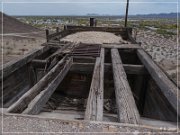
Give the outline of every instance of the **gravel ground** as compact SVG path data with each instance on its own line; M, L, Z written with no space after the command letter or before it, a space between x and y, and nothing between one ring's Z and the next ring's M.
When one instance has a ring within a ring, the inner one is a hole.
M74 34L69 35L62 39L62 41L68 42L83 43L101 44L106 43L106 44L109 43L113 43L117 44L121 43L123 44L127 44L128 42L124 40L119 36L114 35L113 33L103 32L97 32L91 31L93 32L78 32Z
M30 133L30 131L33 135L36 134L43 134L43 132L46 132L47 134L51 134L47 132L50 132L55 134L62 133L77 134L77 132L80 132L85 134L89 133L90 134L96 134L101 133L103 134L108 132L112 133L129 132L133 135L137 135L138 133L145 132L144 134L155 132L157 132L154 134L158 134L158 132L170 132L171 135L175 134L176 129L174 128L159 128L148 126L141 126L129 124L115 123L97 122L89 121L91 122L85 121L81 121L61 120L49 118L45 118L41 117L38 118L34 116L12 115L5 115L7 114L3 115L3 132L12 132L12 134L19 132L24 133L22 134ZM2 130L2 123L0 123L0 126ZM2 114L0 117L2 120Z

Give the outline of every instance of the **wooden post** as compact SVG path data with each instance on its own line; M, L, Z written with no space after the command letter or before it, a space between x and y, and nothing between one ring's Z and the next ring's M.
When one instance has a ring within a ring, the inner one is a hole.
M56 27L56 33L59 33L59 27Z
M127 0L126 10L125 21L125 27L127 27L127 23L128 15L129 4L129 0Z
M156 83L159 87L161 91L161 92L167 100L171 105L174 110L174 111L178 113L178 116L180 116L180 108L177 107L178 104L180 104L180 100L177 98L180 97L180 94L179 94L176 92L180 90L175 85L171 80L170 82L170 80L162 70L157 66L146 52L142 49L138 49L137 52L137 54L139 58L149 72L151 76L156 82Z
M66 63L62 70L57 75L50 83L49 81L49 84L44 90L40 92L40 94L35 97L28 106L28 108L24 111L22 112L25 114L29 114L34 115L39 114L39 113L43 107L47 102L56 89L62 81L68 72L71 67L72 63L72 58L70 58Z
M95 22L95 18L90 18L90 27L93 27Z
M103 109L104 89L104 56L105 52L103 47L101 50L100 58L97 58L96 61L94 69L93 77L92 80L90 90L88 99L85 114L85 120L93 120L102 121L103 119Z
M120 57L119 53L117 49L111 49L111 53L112 63L113 71L114 85L115 89L116 101L118 112L118 116L119 122L126 123L139 124L140 122L140 116L135 103L131 89L127 80L127 77L123 67L121 58Z
M46 38L48 43L49 41L49 36L48 38L49 34L49 30L47 28L46 31Z

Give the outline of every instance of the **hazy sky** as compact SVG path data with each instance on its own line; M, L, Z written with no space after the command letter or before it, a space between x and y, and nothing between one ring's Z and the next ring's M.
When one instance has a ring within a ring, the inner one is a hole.
M128 0L0 0L3 4L3 12L4 12L10 15L85 15L89 13L93 13L103 15L124 15L125 13L126 1ZM129 14L139 14L160 13L164 13L177 12L177 4L180 0L130 0ZM2 8L2 3L1 6Z

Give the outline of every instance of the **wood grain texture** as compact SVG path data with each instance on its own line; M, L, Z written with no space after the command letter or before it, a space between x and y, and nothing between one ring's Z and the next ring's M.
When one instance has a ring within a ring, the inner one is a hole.
M94 63L80 63L74 62L76 63L73 63L71 70L72 72L81 73L88 73L86 74L92 73L92 72L94 68ZM142 65L137 65L127 64L123 64L124 69L127 74L132 74L143 75L149 73L144 69L146 68ZM110 72L112 71L112 67L111 63L104 63L104 72Z
M139 113L136 106L135 101L132 94L131 89L128 82L126 74L123 67L121 59L119 53L117 49L111 49L111 55L112 61L113 73L114 83L115 91L116 101L118 112L118 118L119 122L126 123L139 124L140 122L140 118Z
M93 120L102 121L103 119L103 108L104 90L104 48L102 48L101 51L100 57L96 58L96 61L93 74L90 90L88 99L85 114L85 120Z
M26 64L32 60L36 57L40 55L44 52L50 49L50 48L46 46L47 47L40 48L42 49L37 49L23 56L19 59L17 59L13 61L11 61L4 65L0 67L1 70L0 71L2 73L3 70L3 77L2 74L0 74L0 79L3 80L1 79L5 78L18 69Z
M47 87L48 83L48 82L52 81L54 75L55 75L59 72L59 68L64 64L65 58L65 56L61 61L57 62L59 63L49 71L48 74L47 74L37 83L27 92L16 102L8 108L7 112L12 113L21 113L34 98L45 88Z
M13 103L16 101L26 92L32 87L30 81L29 76L29 72L28 74L29 68L27 64L17 70L12 74L7 77L8 78L3 79L3 88L0 88L2 90L3 90L0 94L0 101L1 105L3 105L3 107L8 107ZM2 103L3 100L3 104Z
M161 92L166 99L171 105L175 112L178 112L178 116L180 116L180 108L177 108L177 104L180 104L180 100L178 98L180 95L180 94L176 92L179 91L178 87L176 86L175 85L166 75L152 60L148 54L142 49L138 49L137 52L137 54L139 58L144 65L147 69L149 72L151 76L156 82L156 83L159 87L161 91Z
M156 84L156 83L152 78L149 80L148 87L146 94L145 103L143 112L143 116L149 118L157 119L160 120L169 121L173 121L173 122L177 121L177 114L173 109L171 105L167 101L161 93L161 91Z
M72 58L70 58L70 59L66 61L65 65L63 67L61 71L54 76L53 75L54 79L50 82L47 83L49 83L46 88L37 95L30 103L27 108L22 112L25 114L29 114L34 115L39 114L39 113L43 107L47 102L56 89L62 81L68 72L71 67L73 60L72 62Z
M112 48L125 49L135 49L142 48L137 44L102 44L101 46L105 48Z

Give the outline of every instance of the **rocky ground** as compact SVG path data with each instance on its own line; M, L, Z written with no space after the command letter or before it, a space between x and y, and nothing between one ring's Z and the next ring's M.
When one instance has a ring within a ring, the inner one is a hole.
M142 47L152 56L152 59L156 61L160 66L162 68L167 72L174 81L178 83L179 87L180 85L180 81L177 82L177 75L180 75L180 71L178 70L180 66L180 53L178 53L180 50L180 48L178 44L177 43L177 36L175 35L169 36L165 36L158 34L155 32L143 30L138 30L137 33L136 38L137 42L141 42L142 43ZM179 81L180 79L180 78L178 79Z
M121 123L114 123L90 121L91 122L87 121L67 120L61 120L53 118L40 117L37 119L38 116L13 115L9 114L4 114L3 116L3 126L0 122L0 127L4 126L3 127L3 130L4 134L9 135L21 134L23 135L30 134L35 135L35 134L39 135L44 134L50 134L50 133L54 135L59 134L63 134L63 135L67 134L71 134L75 135L80 134L96 135L103 134L101 135L108 134L115 134L119 135L121 134L140 135L138 134L144 135L148 135L146 134L153 135L151 134L156 135L163 133L162 134L174 135L177 133L175 128L162 128L156 127L158 128L153 128L150 126L146 126L136 125ZM2 119L2 115L0 113L0 119ZM34 132L29 132L29 131L33 131Z

